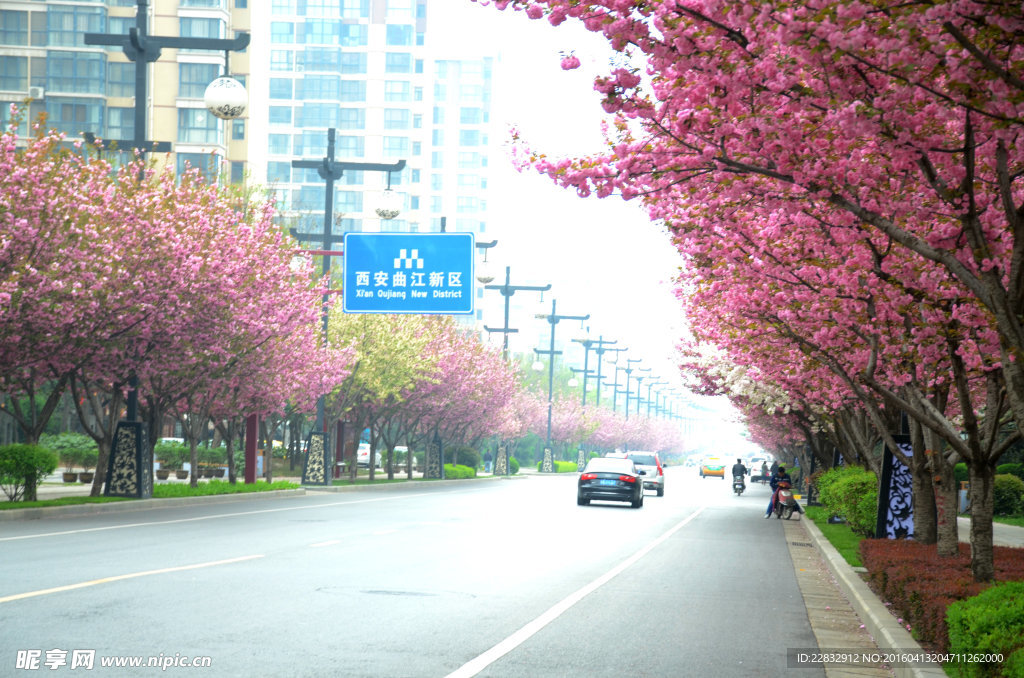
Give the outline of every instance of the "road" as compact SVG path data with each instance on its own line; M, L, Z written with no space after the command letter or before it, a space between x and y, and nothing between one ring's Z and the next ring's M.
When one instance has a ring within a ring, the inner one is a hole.
M648 492L643 509L612 503L575 504L575 476L532 476L521 479L402 485L222 504L0 523L0 676L34 674L20 669L39 650L39 672L44 675L377 676L601 677L698 675L703 678L782 675L786 672L786 647L816 647L780 521L761 520L769 490L756 485L740 498L730 494L727 482L669 468L664 498ZM44 665L50 649L70 664L73 650L94 650L94 670ZM101 658L154 657L168 669L102 667ZM196 669L172 665L207 656L210 668ZM801 676L821 677L820 669L800 669Z

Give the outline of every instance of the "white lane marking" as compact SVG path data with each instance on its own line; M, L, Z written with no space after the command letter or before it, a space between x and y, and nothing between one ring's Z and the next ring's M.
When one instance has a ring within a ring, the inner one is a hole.
M249 515L316 509L335 506L348 505L405 499L429 495L433 493L417 493L411 494L366 499L343 501L297 506L229 513L224 513L198 517L158 521L133 523L109 526L24 535L9 537L0 537L0 542L95 532L119 529L192 522ZM454 490L449 494L477 491L469 489L465 490ZM199 504L190 504L189 506L199 506Z
M491 664L523 643L591 593L637 562L704 511L702 507L609 571L560 601L536 618L488 650L449 674L445 678L470 678L478 674Z
M334 545L341 543L341 540L334 539L336 540L331 540L315 543L308 545L312 548L316 548L329 546Z
M107 583L148 576L230 564L265 557L262 555L250 555L230 559L138 572L112 576L83 582L7 596L0 598L0 604L35 597L74 590Z

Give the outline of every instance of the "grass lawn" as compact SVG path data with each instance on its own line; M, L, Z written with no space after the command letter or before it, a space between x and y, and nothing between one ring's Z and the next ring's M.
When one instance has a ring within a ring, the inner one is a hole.
M301 488L298 483L287 481L276 481L272 483L260 482L249 485L242 483L233 484L222 480L213 479L199 484L198 488L192 488L186 483L155 484L153 491L153 498L164 498L248 493ZM119 497L108 497L74 496L40 501L24 502L0 502L0 510L7 510L103 503L133 501L131 498Z
M856 535L846 523L834 524L828 523L829 514L821 507L811 506L805 508L807 517L811 519L824 535L850 565L856 567L862 567L858 552L858 546L863 537Z
M997 516L993 518L994 522L1015 526L1020 527L1024 527L1024 517L1011 517Z

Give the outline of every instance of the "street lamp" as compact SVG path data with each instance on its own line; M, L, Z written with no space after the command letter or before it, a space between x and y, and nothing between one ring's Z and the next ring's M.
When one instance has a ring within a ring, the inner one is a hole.
M669 383L665 381L660 380L648 382L648 388L647 411L647 417L650 418L651 414L651 391L654 386L663 385ZM655 408L655 414L657 414L657 408Z
M552 410L554 363L554 357L562 351L555 351L555 330L558 322L565 319L585 321L590 318L590 313L585 316L560 315L556 314L556 300L552 299L551 313L548 315L538 314L537 318L547 320L551 326L550 335L550 346L549 350L534 349L535 353L549 356L548 410L546 444L541 472L554 472L551 444Z
M119 149L132 149L141 156L148 150L159 152L170 152L171 146L169 142L155 143L147 141L146 106L148 95L148 64L159 60L162 48L197 49L229 52L243 50L251 42L249 33L238 33L232 40L148 35L148 0L136 0L136 25L125 34L87 33L82 37L85 45L120 46L129 60L135 63L135 75L133 139L108 141L110 145L116 144ZM153 475L153 460L142 423L138 421L138 381L134 373L129 379L129 390L126 402L126 419L118 422L114 435L114 444L109 457L105 485L105 496L152 497ZM88 133L85 137L88 143L94 143L95 136ZM255 469L255 458L250 465Z
M484 289L497 290L504 296L504 325L500 328L492 328L485 325L484 328L487 332L502 332L504 336L503 341L503 358L507 363L508 357L508 335L519 331L509 327L510 299L517 291L537 291L542 293L551 289L551 284L541 286L519 285L510 285L510 267L506 265L505 272L505 282L503 285L495 284L486 284Z
M637 385L636 412L636 416L640 417L641 391L642 383L645 378L648 378L644 375L639 375L636 377ZM652 368L637 368L637 372L649 373Z
M332 255L342 255L341 251L333 251L330 246L344 239L344 234L332 235L334 191L334 182L340 179L346 170L384 172L388 174L388 187L384 193L393 192L390 188L390 173L403 170L406 163L404 159L392 164L353 162L340 162L335 160L335 128L328 128L327 156L319 160L292 160L292 167L317 170L319 176L326 181L323 234L301 233L293 229L291 233L295 239L308 241L319 239L323 248L307 252L322 255L322 277L327 278L330 273ZM325 394L320 394L317 400L316 421L307 450L303 473L303 484L329 484L332 474L327 472L327 451L329 447L325 407ZM325 346L328 338L328 308L329 290L325 290L322 300L322 330ZM399 215L398 203L392 202L379 208L376 214L383 219L395 218ZM339 433L339 442L344 445L344 428ZM249 482L249 463L246 467L246 482Z
M589 353L592 348L595 348L595 352L598 356L598 366L596 376L599 383L601 379L601 357L606 350L613 350L604 348L607 345L617 344L616 340L604 340L602 336L595 340L589 337L589 333L586 337L573 339L572 341L579 343L583 346L585 351L583 372L584 374L583 397L583 406L586 407L586 383L587 375L593 372L588 368ZM597 388L596 404L600 405L600 389Z

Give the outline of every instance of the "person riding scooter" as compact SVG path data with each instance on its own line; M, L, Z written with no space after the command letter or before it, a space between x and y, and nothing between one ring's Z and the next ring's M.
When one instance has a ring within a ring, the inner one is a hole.
M792 480L784 466L779 465L775 473L770 480L770 484L772 491L772 495L765 516L766 519L771 517L777 497L779 483L784 481L792 485Z
M747 468L742 462L742 460L738 458L736 464L733 465L732 470L732 474L735 481L738 477L745 485L745 477L747 473Z

